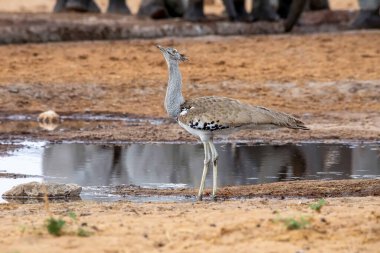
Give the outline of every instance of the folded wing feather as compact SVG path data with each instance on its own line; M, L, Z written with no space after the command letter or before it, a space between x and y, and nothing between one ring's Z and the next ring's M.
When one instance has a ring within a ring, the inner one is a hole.
M202 97L186 101L181 107L183 113L178 116L178 120L188 125L192 125L196 122L216 124L230 128L234 128L251 125L275 125L280 127L284 127L307 130L308 129L303 122L290 115L284 113L273 111L263 107L249 105L241 103L238 100L222 97L209 96L211 97Z

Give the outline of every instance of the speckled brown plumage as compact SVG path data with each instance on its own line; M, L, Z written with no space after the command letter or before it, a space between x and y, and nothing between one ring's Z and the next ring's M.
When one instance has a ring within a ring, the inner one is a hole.
M211 132L229 128L237 129L238 128L260 128L265 126L270 127L285 127L295 129L301 129L306 130L308 129L303 122L290 115L284 113L273 111L263 107L255 106L244 104L234 99L223 97L208 96L192 99L185 102L181 107L181 112L178 117L178 120L182 123L187 125L194 129L202 130Z

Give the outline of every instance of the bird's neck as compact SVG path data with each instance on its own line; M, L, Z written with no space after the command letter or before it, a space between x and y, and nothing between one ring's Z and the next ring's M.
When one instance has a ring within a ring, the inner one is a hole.
M177 117L180 112L180 107L185 101L182 95L182 79L180 71L178 62L174 61L168 61L169 78L168 83L164 105L167 112L170 117Z

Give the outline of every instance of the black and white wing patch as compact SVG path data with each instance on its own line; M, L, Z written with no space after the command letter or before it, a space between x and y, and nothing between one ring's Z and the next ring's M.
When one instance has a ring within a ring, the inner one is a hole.
M189 126L194 129L200 130L204 130L211 131L220 130L229 128L229 126L224 126L226 125L219 124L219 120L207 122L203 122L199 119L194 119L196 120L190 120L189 122Z
M196 108L192 106L188 106L186 107L182 107L179 115L178 120L187 125L193 129L199 130L210 131L220 130L229 128L229 126L223 124L219 122L221 121L217 119L211 120L206 115L201 113L201 114L197 113Z

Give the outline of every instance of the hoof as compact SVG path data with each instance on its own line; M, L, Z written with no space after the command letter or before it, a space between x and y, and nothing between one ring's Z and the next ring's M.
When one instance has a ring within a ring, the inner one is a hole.
M184 15L184 19L188 21L195 22L203 21L206 20L206 19L203 8L203 1L195 1L195 3L189 5Z
M256 4L258 5L254 5L253 8L251 15L252 15L252 21L267 21L272 22L277 21L280 19L276 12L269 3L269 1L260 1Z
M377 10L375 11L365 11L363 10L359 12L359 14L354 21L350 24L350 28L353 29L379 29L380 27L380 16Z
M279 21L280 17L274 12L253 12L252 17L251 16L252 21L263 21L274 22Z
M109 3L108 10L107 8L107 13L118 14L131 15L131 11L130 10L126 4L124 0L120 1L120 0L118 1L114 0L110 0Z
M217 197L218 196L214 195L213 194L212 199L215 203L217 201Z
M149 17L150 16L153 19L164 19L169 18L169 16L165 8L158 8L154 10L150 13Z
M152 0L145 0L147 1L143 1L138 11L138 16L143 17L149 17L153 19L165 19L170 17L166 8L163 2L159 2Z
M252 22L252 17L250 15L246 14L247 15L238 15L234 21L241 22Z
M131 11L127 8L116 8L110 7L107 9L107 13L114 14L120 14L127 15L131 15Z
M100 13L100 9L97 5L93 0L88 1L80 0L68 0L65 6L65 9L66 11L83 12Z
M185 14L184 18L186 21L195 22L200 22L205 21L207 20L206 16L202 15L198 15L194 16L195 15L189 15Z
M65 11L65 7L67 0L57 0L53 10L53 12L58 13L63 12Z
M328 0L310 0L309 2L309 6L310 10L314 11L319 10L328 10L330 9Z
M203 200L203 196L201 195L199 196L197 196L197 201L202 201Z

